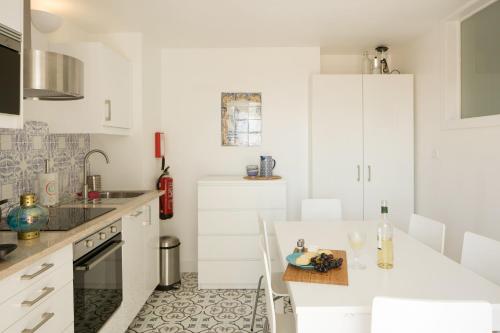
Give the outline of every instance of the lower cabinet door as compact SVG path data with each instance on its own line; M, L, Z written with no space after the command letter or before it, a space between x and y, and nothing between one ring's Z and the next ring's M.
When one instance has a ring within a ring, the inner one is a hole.
M38 306L24 317L8 328L5 332L8 333L33 332L40 333L53 333L64 332L73 321L73 283L70 282L52 296Z
M145 266L144 272L145 276L145 295L147 299L159 283L159 238L160 234L159 229L158 204L158 199L146 206L150 213L149 223L144 224L144 236L145 256L144 260Z
M124 216L122 219L122 236L125 242L122 255L123 283L123 305L124 310L123 314L124 318L132 320L140 310L144 302L143 297L144 291L144 262L145 258L143 242L143 223L138 219L131 216Z

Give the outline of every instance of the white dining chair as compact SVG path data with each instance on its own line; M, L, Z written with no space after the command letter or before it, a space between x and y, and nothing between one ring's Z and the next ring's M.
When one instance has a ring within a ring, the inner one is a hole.
M442 223L420 215L416 214L412 214L409 225L409 229L408 234L442 254L444 253L445 238L445 234L446 226Z
M465 232L462 249L461 264L471 270L485 278L499 285L500 285L500 242L471 232Z
M268 262L268 254L265 248L265 244L260 243L264 273L264 284L266 304L266 325L264 325L264 332L275 333L295 333L295 320L293 314L280 314L276 313L272 285L272 277L270 269L270 262Z
M372 305L371 328L371 333L447 333L492 333L492 308L490 304L482 301L449 301L414 299L404 299L380 297L375 297Z
M301 221L338 221L342 220L342 214L341 201L338 199L303 199L301 206Z
M267 223L263 218L259 216L259 225L260 237L266 257L266 261L268 265L268 269L270 273L270 277L272 296L275 301L284 297L288 296L288 290L285 283L282 279L282 272L273 272L271 264L271 249L270 249L268 232ZM259 279L257 287L257 292L253 312L251 326L251 331L253 331L260 292L262 285L262 281L265 275L261 275Z

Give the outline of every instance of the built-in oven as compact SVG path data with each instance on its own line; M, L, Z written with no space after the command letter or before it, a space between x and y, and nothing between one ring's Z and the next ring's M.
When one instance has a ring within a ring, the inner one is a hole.
M124 243L121 236L121 220L118 220L93 234L73 244L74 268L74 332L79 333L90 333L97 332L106 322L118 308L122 302L122 247Z
M20 115L20 102L22 89L21 86L21 57L20 53L21 47L21 34L18 32L0 24L0 113L16 115Z

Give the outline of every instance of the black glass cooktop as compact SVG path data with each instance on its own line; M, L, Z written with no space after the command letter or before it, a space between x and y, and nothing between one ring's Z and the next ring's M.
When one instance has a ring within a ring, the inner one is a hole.
M116 208L94 208L66 207L62 208L56 207L58 208L49 208L49 220L46 226L40 230L45 231L65 231L69 230L98 217L115 209ZM10 230L5 220L2 219L0 226L0 230L4 231L6 230Z

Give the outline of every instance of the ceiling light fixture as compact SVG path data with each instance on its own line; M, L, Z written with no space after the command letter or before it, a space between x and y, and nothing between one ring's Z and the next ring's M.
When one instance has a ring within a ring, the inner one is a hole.
M31 12L32 23L39 32L46 33L51 33L55 31L61 27L62 23L62 19L60 16L44 11L40 10L36 10L32 9Z

